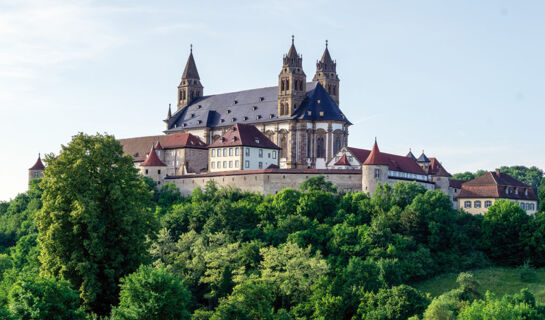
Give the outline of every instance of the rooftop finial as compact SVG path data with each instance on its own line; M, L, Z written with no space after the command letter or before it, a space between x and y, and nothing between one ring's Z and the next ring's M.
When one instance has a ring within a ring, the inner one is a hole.
M377 142L377 137L375 135L375 145Z
M292 46L294 43L294 35L292 35Z
M328 41L326 38L325 43L327 49L328 47Z
M190 44L190 53L192 53L192 46L194 45Z

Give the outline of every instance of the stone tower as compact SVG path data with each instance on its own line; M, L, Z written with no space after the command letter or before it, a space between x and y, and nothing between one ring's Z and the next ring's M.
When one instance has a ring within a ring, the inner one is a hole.
M339 106L339 79L338 75L336 71L336 62L332 60L328 48L328 42L326 39L326 46L323 54L320 60L316 64L316 73L312 81L319 81L326 90L337 104Z
M389 167L387 161L385 161L378 147L376 140L370 154L369 155L362 165L362 191L370 194L374 193L379 183L383 184L388 182L388 171Z
M182 77L181 81L178 87L178 103L177 108L178 110L192 103L193 100L203 95L203 89L194 59L192 52L192 46L191 46L189 58L188 58Z
M167 165L162 161L160 159L156 152L155 146L152 145L151 150L146 159L140 166L140 173L144 176L148 177L155 181L159 187L160 190L161 184L165 177L167 173Z
M292 36L292 43L287 55L284 55L283 60L283 66L278 78L279 79L278 88L278 117L290 116L294 111L301 104L305 97L306 91L306 76L303 70L302 63L302 56L297 53L294 44L294 36Z
M35 164L28 170L29 172L29 184L32 179L42 178L43 176L43 172L45 169L45 167L41 159L40 153Z
M416 160L418 165L423 169L426 174L428 174L429 170L429 166L430 162L429 158L425 155L424 150L423 150L421 155Z

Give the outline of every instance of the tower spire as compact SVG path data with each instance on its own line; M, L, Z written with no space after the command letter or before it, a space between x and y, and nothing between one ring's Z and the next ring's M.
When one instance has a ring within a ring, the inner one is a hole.
M181 81L178 87L178 104L177 108L178 110L182 108L191 104L195 98L201 97L203 94L203 87L200 81L200 77L196 65L192 51L193 46L194 45L190 44L190 53L183 72Z
M325 43L325 48L321 59L316 62L316 73L314 77L313 76L313 81L319 81L321 84L327 91L333 100L339 105L339 81L338 75L336 71L336 63L331 57L330 53L328 49L328 41L326 38Z

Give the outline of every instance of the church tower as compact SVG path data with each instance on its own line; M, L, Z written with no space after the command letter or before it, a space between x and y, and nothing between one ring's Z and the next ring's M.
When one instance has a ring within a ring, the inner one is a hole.
M316 73L312 81L319 81L329 94L335 102L339 105L339 78L336 72L336 62L332 60L328 48L328 42L326 39L326 45L325 50L320 60L316 64Z
M306 76L303 70L302 63L302 57L297 52L294 45L294 36L292 36L292 44L287 54L283 58L283 66L278 78L279 79L278 90L278 117L290 116L298 106L299 107L305 97L306 91Z
M28 178L30 184L31 179L32 180L43 177L43 173L45 169L45 167L41 159L40 153L36 162L32 167L28 169L29 173Z
M203 89L194 59L192 52L192 44L190 50L190 54L185 67L182 77L180 85L178 87L178 103L177 108L178 110L182 108L191 104L193 100L203 95Z

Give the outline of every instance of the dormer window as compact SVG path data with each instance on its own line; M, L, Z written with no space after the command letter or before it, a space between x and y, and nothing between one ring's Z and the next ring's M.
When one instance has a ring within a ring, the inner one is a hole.
M198 120L198 124L201 124L202 122L202 120Z
M321 102L318 98L317 103L317 104L321 104L319 103Z
M229 108L227 111L228 114L232 112L231 111Z
M234 104L238 104L238 100L234 100Z
M253 111L257 110L257 106L253 106L252 109Z
M193 112L191 115L191 118L195 117L195 114Z
M260 97L259 100L260 101L264 101L264 97Z
M188 125L185 123L184 122L183 127L186 127Z
M232 118L232 122L235 122L236 120L236 118Z
M248 120L248 117L246 116L244 116L244 120Z
M518 195L518 188L515 188L515 194Z
M274 114L270 114L270 119L273 119L274 118Z
M225 120L224 119L220 119L220 121L222 124Z
M259 115L255 118L258 120L262 118L262 117L263 116Z
M237 137L233 137L232 139L232 143L233 142L237 141Z
M201 109L202 107L202 105L198 105L198 109Z
M221 142L225 142L225 137L222 137L221 140Z
M312 112L311 111L307 111L307 115L310 116L312 115Z
M322 111L320 111L319 114L322 118L324 116L324 112Z
M258 145L260 142L259 138L255 138L255 141Z
M528 196L528 189L525 189L525 196Z

